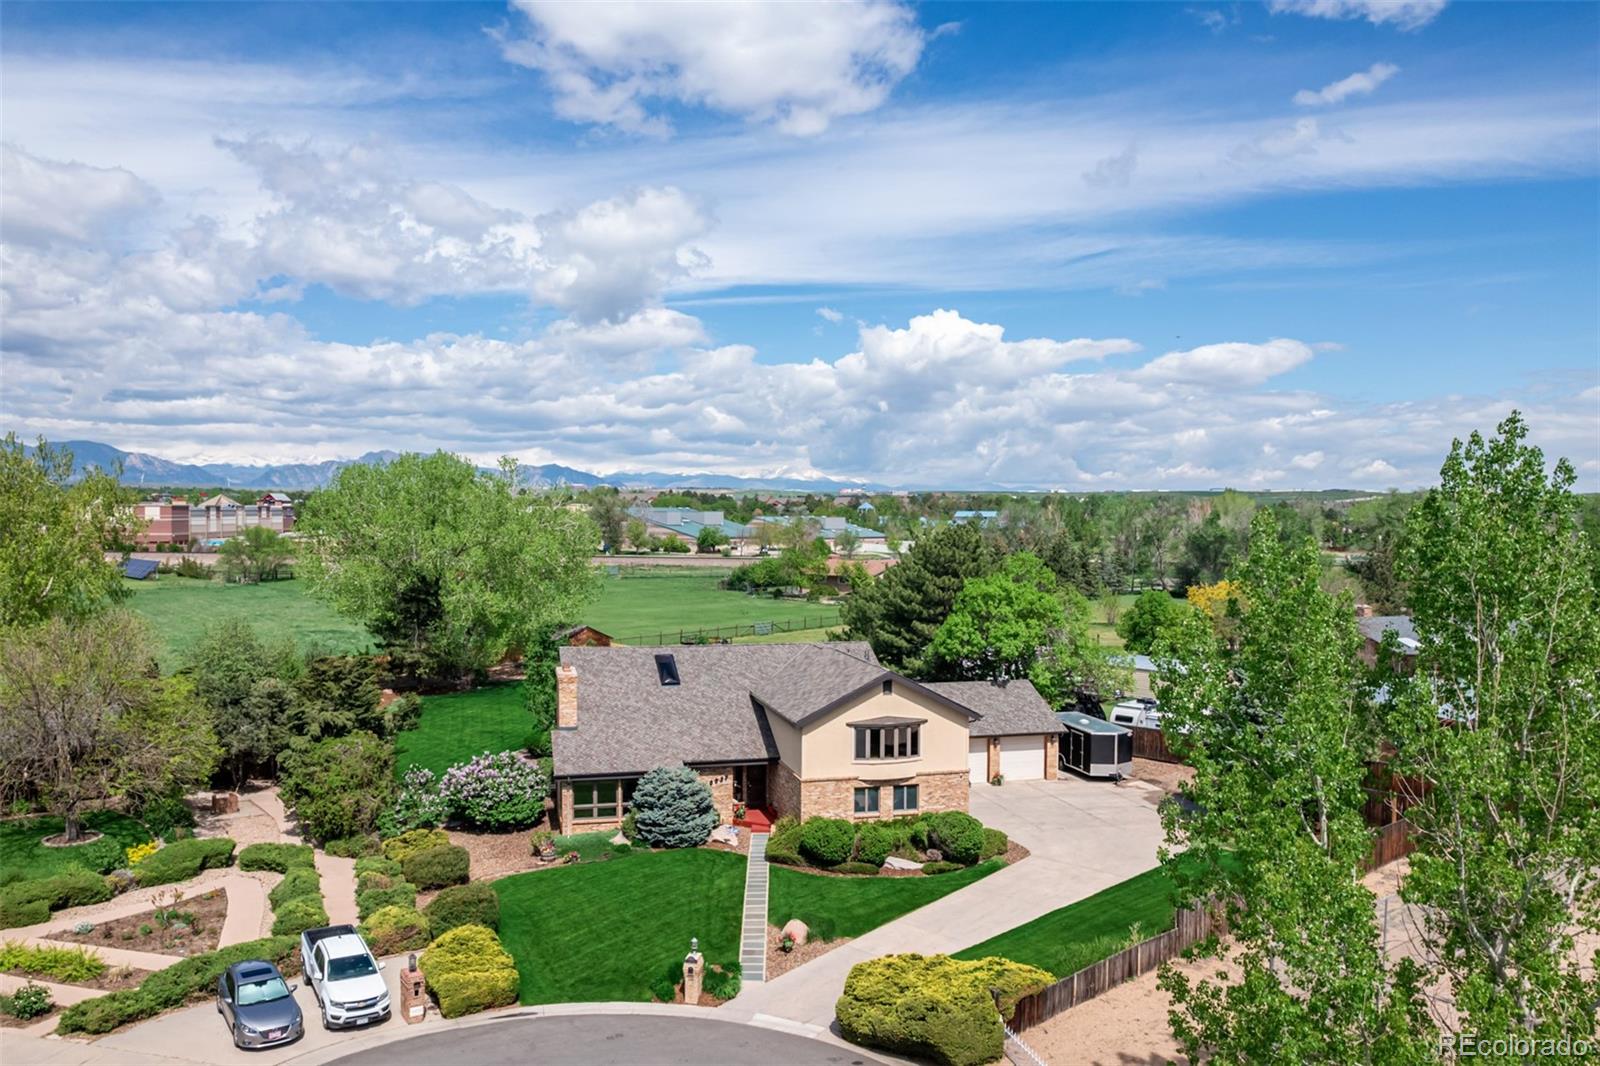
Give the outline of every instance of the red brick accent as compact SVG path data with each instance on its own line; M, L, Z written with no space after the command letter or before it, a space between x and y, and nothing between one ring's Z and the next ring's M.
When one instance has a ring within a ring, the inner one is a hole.
M1058 778L1059 761L1058 757L1059 747L1059 735L1049 735L1046 737L1044 774L1046 780L1054 780Z
M558 709L557 724L558 728L573 728L577 727L578 702L577 685L578 681L575 668L567 664L555 668L558 690Z

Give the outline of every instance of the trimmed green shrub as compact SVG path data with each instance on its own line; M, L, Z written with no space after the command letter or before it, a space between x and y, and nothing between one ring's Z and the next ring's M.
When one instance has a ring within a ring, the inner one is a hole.
M356 889L357 893L389 889L395 885L404 882L403 876L399 874L391 875L384 873L369 872L358 876Z
M295 897L274 910L274 921L271 931L274 936L297 935L309 929L322 927L329 924L329 918L320 895Z
M726 962L707 966L702 979L702 992L719 1000L730 1000L739 993L742 983L742 972L739 962Z
M856 835L855 826L848 820L813 816L802 824L799 841L799 853L817 866L830 867L849 859L854 846Z
M470 853L462 846L444 844L412 852L401 861L405 879L424 891L467 882L469 878L470 864Z
M966 868L964 864L941 860L937 861L924 863L922 867L922 873L929 875L934 875L958 871Z
M651 985L652 996L659 1001L671 1004L676 998L677 990L683 979L683 959L675 956Z
M314 851L308 844L258 843L246 847L239 852L237 863L239 869L245 871L265 870L286 874L294 867L314 867Z
M330 855L348 858L359 858L381 854L381 846L377 837L372 835L361 835L330 840L324 844L324 851Z
M1003 1056L1004 1032L990 989L1000 991L1000 1008L1009 1017L1018 999L1053 984L1054 977L1046 971L994 957L965 962L941 955L904 954L887 956L854 965L835 1008L842 1036L854 1043L954 1066L981 1066Z
M621 831L626 838L631 842L636 841L638 836L637 818L635 811L629 810L624 816L621 823Z
M856 840L855 853L856 861L878 867L887 859L899 841L899 834L885 823L866 823L860 827Z
M852 861L838 864L832 868L834 872L843 874L864 875L874 876L880 873L880 866L869 863Z
M49 1013L55 1005L47 989L30 983L8 995L0 995L0 1012L23 1021L31 1020Z
M978 861L984 842L984 827L980 821L962 811L941 811L930 817L931 837L936 847L942 852L945 859L969 865Z
M445 888L423 909L435 938L454 928L470 925L482 926L497 931L499 922L499 896L488 884L476 883Z
M273 962L288 974L298 972L298 937L275 936L232 946L189 958L148 976L138 988L115 992L74 1005L62 1012L57 1031L64 1035L75 1033L98 1035L149 1017L193 999L214 995L216 982L227 967L237 962L260 959Z
M99 874L105 874L126 866L126 851L121 843L109 836L104 836L89 843L58 849L69 857L71 862L84 869Z
M433 847L449 844L448 834L443 829L413 829L383 842L382 851L385 858L402 863L407 856L414 852Z
M418 950L426 947L430 940L430 922L415 908L391 905L380 908L372 913L361 926L361 933L376 956L383 956Z
M979 857L980 861L1005 855L1009 847L1009 839L1003 831L993 828L985 827L983 831L983 842Z
M414 908L416 903L417 889L415 885L403 881L385 889L377 889L357 893L356 899L358 910L358 917L363 920L383 907L396 906Z
M141 862L134 872L136 882L141 888L191 879L205 869L226 867L232 863L235 842L228 838L183 839L166 846Z
M377 873L388 875L392 877L400 877L402 873L401 864L396 860L390 859L379 855L357 858L355 865L355 874L359 877L364 874Z
M466 925L450 930L439 937L422 953L419 963L429 989L437 999L442 1016L451 1018L517 1002L519 988L519 977L513 957L503 949L495 932L482 926Z
M799 853L799 841L801 830L801 823L793 816L786 815L778 819L774 824L767 844L766 853L768 862L783 865L800 866L805 864Z
M710 789L691 768L680 766L656 768L642 776L635 787L632 801L638 839L648 846L665 848L696 847L704 845L719 820Z
M13 971L69 982L91 980L101 975L108 966L102 959L87 948L39 947L7 940L0 948L0 970Z
M34 924L46 920L52 911L102 902L111 898L115 892L103 876L84 869L71 869L48 877L15 882L0 891L0 909L7 917L5 927ZM33 920L11 922L11 915ZM43 915L34 904L43 905Z
M281 905L293 899L308 896L321 896L320 877L315 869L302 867L290 871L279 884L272 889L268 896L269 902L275 910Z
M17 903L0 897L0 929L18 928L42 923L48 920L50 913L48 903L43 900L35 900L24 903Z

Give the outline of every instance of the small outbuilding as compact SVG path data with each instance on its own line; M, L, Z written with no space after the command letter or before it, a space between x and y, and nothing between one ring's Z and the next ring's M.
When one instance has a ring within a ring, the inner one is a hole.
M1055 716L1065 730L1060 739L1060 767L1091 777L1107 777L1115 779L1132 776L1133 736L1127 728L1075 711L1060 711Z
M606 647L613 645L613 637L589 625L579 625L558 633L558 639L567 646L580 647L595 646Z

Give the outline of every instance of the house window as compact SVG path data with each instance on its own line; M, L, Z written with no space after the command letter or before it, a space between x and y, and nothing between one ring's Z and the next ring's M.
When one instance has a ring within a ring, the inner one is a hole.
M913 785L894 785L893 808L896 812L913 811L918 810L919 800L919 786Z
M916 757L920 756L920 728L918 724L889 726L857 727L855 733L855 760L895 759Z
M630 807L635 780L622 780L574 781L572 785L573 817L574 821L617 818Z
M884 679L882 683L882 693L886 695L892 694L893 688L893 683L891 679Z
M874 814L879 812L879 789L875 787L854 789L854 813L859 814Z

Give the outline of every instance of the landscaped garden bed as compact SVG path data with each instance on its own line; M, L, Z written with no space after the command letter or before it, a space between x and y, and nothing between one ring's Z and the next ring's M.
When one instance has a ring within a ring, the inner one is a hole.
M30 984L9 994L0 994L0 1028L24 1028L39 1024L53 1016L57 1009L47 989Z
M83 947L73 948L31 945L8 941L0 946L0 972L33 980L111 991L136 986L147 975L147 971L126 967L112 967L95 953Z
M151 841L151 834L142 823L117 811L100 810L87 813L83 819L85 834L94 838L81 844L65 846L49 846L44 840L58 837L64 831L64 821L58 817L30 817L0 821L0 870L17 879L38 879L78 868L102 873L125 866L125 850Z
M228 907L227 895L221 888L186 897L175 889L154 908L137 914L61 929L48 934L50 939L93 946L97 945L164 954L186 956L212 951L217 947Z

